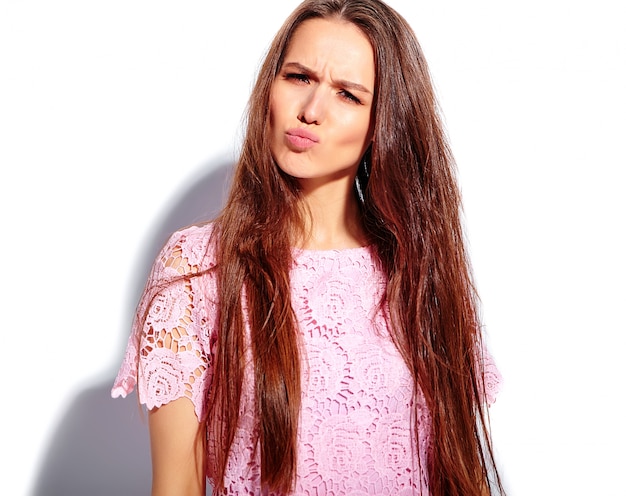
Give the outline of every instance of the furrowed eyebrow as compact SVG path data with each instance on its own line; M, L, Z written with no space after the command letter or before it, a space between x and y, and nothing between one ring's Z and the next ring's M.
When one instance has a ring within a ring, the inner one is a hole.
M337 85L349 90L355 90L366 93L372 95L372 91L367 88L361 84L353 82L346 80L333 80L333 84ZM315 73L313 70L300 63L296 62L288 62L283 65L283 69L291 69L299 71L309 75L314 75Z

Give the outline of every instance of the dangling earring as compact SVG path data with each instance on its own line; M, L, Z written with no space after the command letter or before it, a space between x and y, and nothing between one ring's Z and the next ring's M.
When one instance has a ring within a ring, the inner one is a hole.
M369 152L366 152L363 157L359 165L355 179L355 186L356 192L360 202L363 204L365 203L365 198L364 196L370 174L370 171L367 158Z

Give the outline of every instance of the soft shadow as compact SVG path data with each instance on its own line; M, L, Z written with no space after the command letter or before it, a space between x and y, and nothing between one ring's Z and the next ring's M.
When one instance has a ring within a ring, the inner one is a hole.
M234 165L232 161L220 160L207 165L208 172L193 180L189 186L181 192L171 205L166 206L164 213L154 227L152 233L145 242L139 259L136 263L136 273L130 295L128 311L133 315L136 304L142 292L154 260L165 243L172 234L180 228L214 218L221 210L229 188Z
M45 453L32 496L123 496L146 495L150 494L151 474L149 443L146 415L140 410L135 393L124 399L111 400L110 391L124 352L121 348L114 361L109 378L79 393L69 406ZM130 296L126 312L128 323L122 330L123 338L121 342L126 343L135 306L147 278L152 262L171 233L184 226L214 218L223 205L224 195L231 178L232 162L221 160L207 165L204 174L182 191L166 210L145 243L135 269L129 292ZM207 488L207 496L212 493Z
M80 393L68 407L66 415L55 433L46 455L33 496L81 496L146 495L150 494L151 472L147 423L143 420L134 393L124 401L113 401L110 397L110 383L104 383Z

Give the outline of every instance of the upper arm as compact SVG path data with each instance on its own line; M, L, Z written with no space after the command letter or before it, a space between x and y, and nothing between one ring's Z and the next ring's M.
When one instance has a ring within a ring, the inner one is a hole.
M204 426L199 422L194 410L194 405L186 398L181 398L160 407L150 410L148 418L150 434L152 465L152 496L205 496L206 480L204 466L205 455Z

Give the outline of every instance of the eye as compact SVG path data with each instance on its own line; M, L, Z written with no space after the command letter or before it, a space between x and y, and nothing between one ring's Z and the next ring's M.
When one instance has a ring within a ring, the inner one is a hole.
M361 104L362 103L360 99L355 96L351 93L345 90L341 90L340 92L339 90L339 95L346 100L357 104Z
M309 76L305 74L299 73L286 73L284 77L287 80L293 81L299 83L309 84L310 82Z

